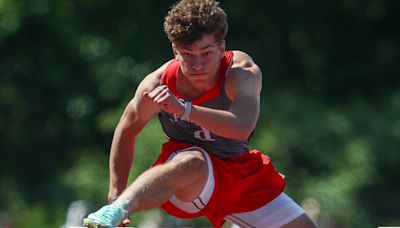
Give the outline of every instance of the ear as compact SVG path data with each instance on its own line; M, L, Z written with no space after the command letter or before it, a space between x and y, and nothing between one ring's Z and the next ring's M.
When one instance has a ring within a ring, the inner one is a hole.
M178 55L176 46L173 42L171 45L173 52L174 55L176 59L178 59Z
M220 53L220 57L221 59L225 56L226 46L225 40L222 40L221 44L219 45Z

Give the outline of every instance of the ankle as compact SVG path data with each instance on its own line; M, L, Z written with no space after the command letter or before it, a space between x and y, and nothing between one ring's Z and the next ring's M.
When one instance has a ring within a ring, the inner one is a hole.
M132 212L136 211L136 201L124 199L117 199L113 204L127 211L127 213L134 213Z

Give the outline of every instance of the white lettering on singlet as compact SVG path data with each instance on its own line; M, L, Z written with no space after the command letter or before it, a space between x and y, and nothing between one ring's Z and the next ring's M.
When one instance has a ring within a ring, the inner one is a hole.
M203 128L201 129L203 130L198 130L194 132L194 137L203 141L215 141L215 139L211 138L211 134L210 133L207 129Z

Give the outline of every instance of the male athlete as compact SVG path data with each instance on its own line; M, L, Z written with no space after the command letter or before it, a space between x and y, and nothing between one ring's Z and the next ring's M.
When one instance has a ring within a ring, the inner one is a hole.
M221 227L225 221L229 220L241 227L316 227L305 213L303 209L283 192L285 185L283 178L274 168L269 158L258 150L249 150L249 139L256 125L260 110L261 72L250 56L242 51L225 51L225 37L228 29L226 15L215 0L182 0L174 6L165 18L164 29L171 43L175 58L169 61L143 79L134 96L127 106L115 131L110 154L110 180L109 199L112 203L89 215L84 221L85 225L91 227L113 227L129 222L126 217L131 213L160 206L167 213L182 218L192 218L206 216L214 227ZM151 118L157 114L168 140L162 147L160 156L151 168L139 176L131 185L127 187L128 176L132 164L136 137Z

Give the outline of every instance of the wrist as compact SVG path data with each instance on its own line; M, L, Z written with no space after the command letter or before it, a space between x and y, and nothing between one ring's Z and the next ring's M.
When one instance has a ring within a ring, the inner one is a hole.
M184 111L180 116L181 119L184 120L188 121L189 120L189 116L192 110L192 102L185 101L184 104Z
M182 100L180 101L181 105L180 104L179 109L178 113L176 113L174 114L180 117L185 113L185 102Z

